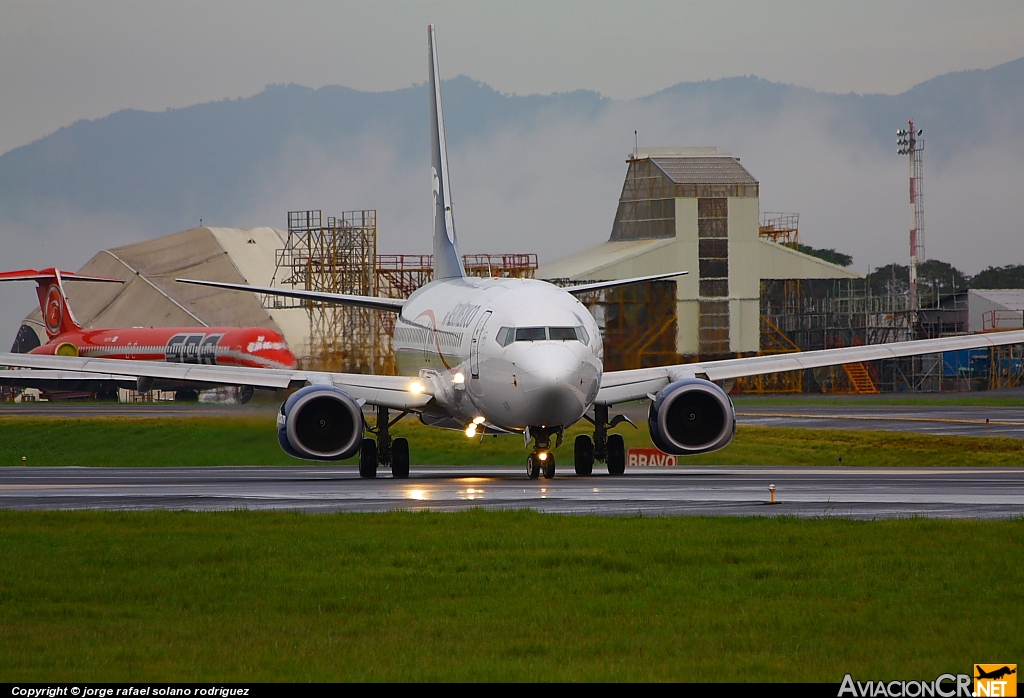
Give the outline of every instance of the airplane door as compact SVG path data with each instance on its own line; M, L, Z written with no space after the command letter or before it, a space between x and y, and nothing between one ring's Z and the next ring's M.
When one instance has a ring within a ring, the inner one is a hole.
M489 310L484 313L475 330L471 342L471 374L474 379L479 378L479 350L485 328L493 312Z

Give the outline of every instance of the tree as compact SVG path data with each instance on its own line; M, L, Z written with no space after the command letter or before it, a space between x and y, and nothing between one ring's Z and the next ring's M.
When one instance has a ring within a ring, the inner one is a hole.
M950 264L937 260L931 259L918 264L918 293L922 303L926 303L929 299L933 300L959 292L965 291L970 285L970 279L959 270Z
M907 266L892 263L876 269L867 275L866 279L872 295L886 295L894 293L905 293L909 286L909 270Z
M819 258L836 265L844 267L850 266L853 262L853 257L830 248L816 248L795 242L794 248L805 254Z
M937 260L928 260L918 265L918 292L919 302L924 305L956 292L964 291L970 286L969 279L959 270L950 264ZM867 278L872 295L885 295L891 293L906 293L909 287L909 267L893 263L877 269L870 273Z
M971 287L979 289L1003 289L1012 288L1019 289L1024 288L1024 265L1009 265L1001 267L989 267L980 272L971 279Z

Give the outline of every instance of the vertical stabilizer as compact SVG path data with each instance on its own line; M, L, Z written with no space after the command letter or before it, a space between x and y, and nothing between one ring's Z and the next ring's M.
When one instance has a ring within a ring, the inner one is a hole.
M459 278L466 276L458 250L450 192L439 73L433 24L428 29L429 67L429 83L431 104L432 166L433 193L434 207L433 211L434 231L433 247L434 259L434 279Z
M82 329L72 311L63 286L63 279L101 282L124 283L121 279L109 277L95 277L50 268L41 270L24 270L8 272L0 272L0 281L35 281L37 285L37 294L48 339L52 339L65 333Z

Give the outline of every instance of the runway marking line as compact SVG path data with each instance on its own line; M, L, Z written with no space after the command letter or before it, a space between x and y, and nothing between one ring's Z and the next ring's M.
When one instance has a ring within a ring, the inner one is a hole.
M775 413L769 414L736 412L737 416L750 417L770 418L774 417L789 418L820 419L847 419L869 421L907 421L953 423L968 424L986 424L998 426L1024 426L1024 422L997 420L977 420L931 417L901 417L879 416L841 415L823 415L801 414Z
M179 487L194 486L189 483L181 484L174 483L166 485L154 485L127 483L122 484L100 484L34 484L12 485L0 485L0 491L23 490L43 490L66 489L121 488L158 487Z

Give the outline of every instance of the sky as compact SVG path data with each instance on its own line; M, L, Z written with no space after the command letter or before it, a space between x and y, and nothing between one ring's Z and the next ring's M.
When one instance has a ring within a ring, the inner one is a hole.
M296 83L315 88L333 84L371 91L387 91L423 82L425 25L436 24L444 75L466 74L505 93L530 94L590 89L619 100L643 96L681 82L749 75L824 91L897 94L922 81L950 71L990 67L1024 56L1024 2L596 2L217 2L0 0L0 153L31 142L77 120L100 118L125 107L152 111L256 94L269 84Z

